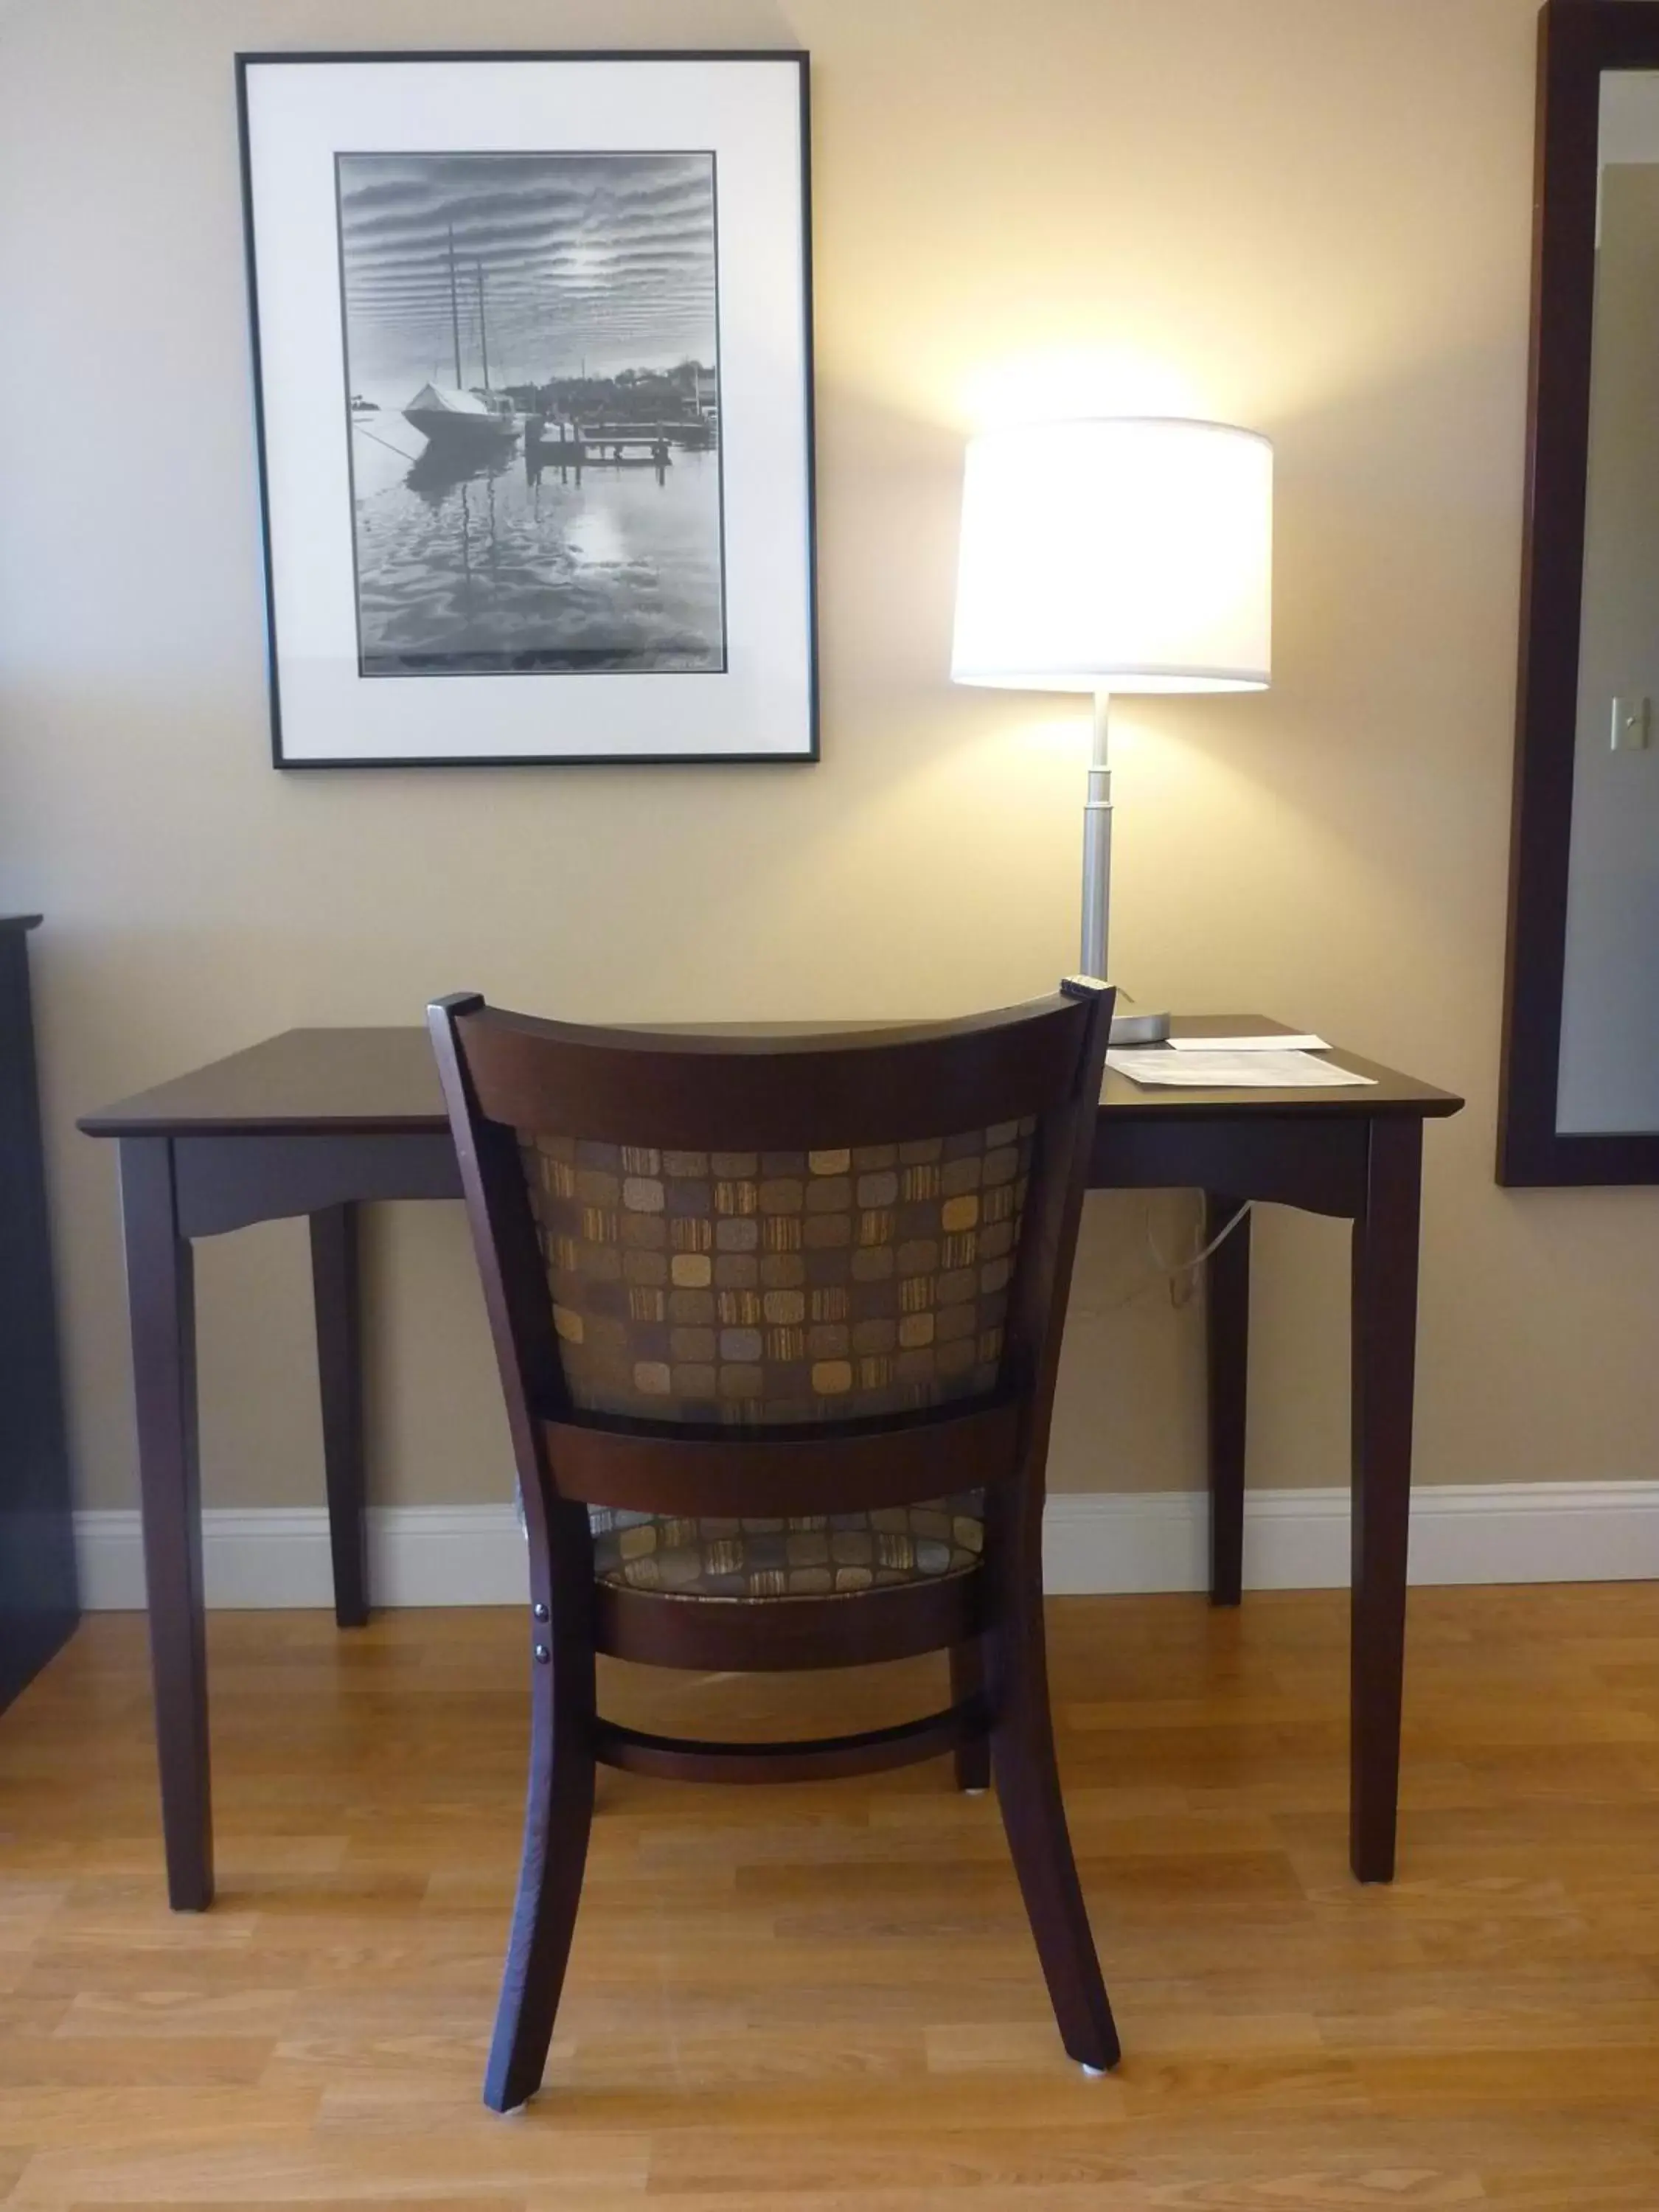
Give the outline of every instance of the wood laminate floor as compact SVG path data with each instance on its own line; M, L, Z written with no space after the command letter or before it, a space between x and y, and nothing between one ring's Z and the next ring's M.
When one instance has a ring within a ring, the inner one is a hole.
M606 1776L563 2014L543 2097L504 2121L477 2101L516 1858L523 1758L522 1622L514 1612L399 1613L349 1636L318 1614L216 1615L211 1627L221 1899L201 1917L164 1908L142 1620L100 1616L0 1723L0 2203L9 2207L422 2205L429 2212L605 2212L655 2198L684 2212L932 2212L1499 2207L1505 2212L1659 2212L1659 1586L1414 1593L1400 1880L1362 1892L1346 1871L1346 1601L1333 1594L1255 1595L1233 1616L1188 1598L1059 1600L1050 1609L1062 1763L1085 1882L1127 2053L1116 2077L1089 2081L1059 2051L991 1799L957 1796L942 1763L864 1783L722 1790ZM932 1700L943 1666L922 1662L840 1679L704 1681L612 1668L611 1709L657 1729L861 1726Z

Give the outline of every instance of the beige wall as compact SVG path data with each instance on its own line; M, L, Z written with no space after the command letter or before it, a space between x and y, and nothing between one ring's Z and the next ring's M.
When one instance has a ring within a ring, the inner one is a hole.
M1042 990L1073 958L1082 731L1076 708L947 684L957 472L963 430L1008 405L1187 406L1261 427L1279 449L1277 682L1264 697L1124 704L1115 969L1145 1000L1277 1012L1469 1094L1469 1112L1429 1138L1419 1462L1425 1481L1648 1474L1659 1437L1659 1194L1499 1194L1492 1181L1521 486L1534 0L474 0L464 34L478 46L801 44L813 52L825 760L814 769L276 776L268 767L230 58L235 48L453 45L462 21L447 0L0 0L0 903L46 909L39 967L77 1452L88 1503L131 1498L130 1417L112 1158L68 1131L74 1113L294 1022L412 1019L429 993L465 986L580 1017L750 1016L957 1008ZM376 1228L373 1392L378 1493L423 1501L504 1495L506 1448L458 1212L404 1207ZM1198 1474L1197 1313L1132 1291L1147 1268L1141 1200L1092 1212L1066 1364L1055 1478L1060 1487L1188 1486ZM301 1237L290 1224L215 1245L203 1257L207 1487L219 1503L317 1497ZM1270 1215L1261 1228L1254 1476L1267 1484L1340 1480L1346 1463L1345 1240L1335 1226ZM1158 1233L1183 1234L1190 1202L1169 1200Z

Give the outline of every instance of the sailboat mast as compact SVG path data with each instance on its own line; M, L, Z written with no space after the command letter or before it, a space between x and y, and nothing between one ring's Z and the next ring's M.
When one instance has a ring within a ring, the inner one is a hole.
M479 328L483 388L487 391L490 388L487 345L487 333L485 321L485 276L483 264L481 260L476 263L479 313Z
M453 222L448 226L449 272L451 298L455 386L456 390L463 389L462 380L461 355Z

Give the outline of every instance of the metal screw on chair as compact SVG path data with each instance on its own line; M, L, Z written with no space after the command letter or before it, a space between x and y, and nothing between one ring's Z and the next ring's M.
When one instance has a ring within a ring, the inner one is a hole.
M538 1601L532 1606L533 1617L539 1621L546 1621L549 1617L549 1609L545 1603Z
M550 1657L550 1654L548 1645L538 1643L534 1646L534 1656L537 1662L544 1664L548 1662Z

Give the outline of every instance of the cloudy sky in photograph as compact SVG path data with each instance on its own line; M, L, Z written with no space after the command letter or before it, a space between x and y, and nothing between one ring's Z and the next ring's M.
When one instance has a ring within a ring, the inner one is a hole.
M350 379L354 388L402 404L428 380L450 386L454 380L449 242L453 225L461 331L463 385L481 383L477 266L483 265L492 386L578 374L671 366L688 357L714 362L714 171L712 154L383 154L338 155L337 162Z

